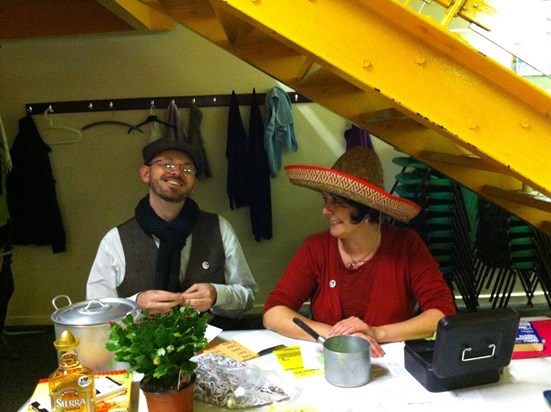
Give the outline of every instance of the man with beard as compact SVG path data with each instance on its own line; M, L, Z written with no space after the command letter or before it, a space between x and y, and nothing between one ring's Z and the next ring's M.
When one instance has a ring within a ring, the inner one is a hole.
M87 300L114 297L126 297L136 301L139 307L157 312L164 312L176 305L189 305L202 312L210 312L213 317L209 323L226 329L239 326L239 318L253 306L258 287L253 277L234 231L228 221L221 216L203 211L190 196L196 185L197 166L196 157L192 147L186 143L167 139L159 139L145 146L142 151L144 163L140 168L140 179L149 186L149 192L137 205L134 217L109 231L101 242L87 282Z

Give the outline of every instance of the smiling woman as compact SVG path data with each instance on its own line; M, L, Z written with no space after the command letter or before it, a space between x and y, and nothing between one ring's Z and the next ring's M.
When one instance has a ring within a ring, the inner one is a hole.
M438 265L421 239L413 229L396 227L382 222L386 215L397 221L408 221L420 213L420 207L409 200L396 197L384 191L381 163L374 150L368 147L356 146L346 151L330 169L303 165L287 166L285 170L292 183L322 192L324 203L322 212L329 224L329 230L309 237L297 251L276 287L270 294L264 308L264 326L292 338L311 339L304 331L294 325L292 319L299 318L322 336L334 336L350 334L359 336L371 342L371 355L377 357L385 355L379 343L427 337L433 334L441 318L456 312L451 292L440 271ZM298 314L300 307L310 298L311 320ZM421 313L414 312L418 304Z

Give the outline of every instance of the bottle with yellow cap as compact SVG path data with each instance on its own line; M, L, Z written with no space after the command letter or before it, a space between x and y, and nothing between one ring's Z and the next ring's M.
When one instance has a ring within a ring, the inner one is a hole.
M72 332L65 330L54 343L58 354L59 367L49 377L48 382L52 408L53 412L92 412L96 411L95 400L94 377L94 372L79 362L76 349L81 339L73 336Z

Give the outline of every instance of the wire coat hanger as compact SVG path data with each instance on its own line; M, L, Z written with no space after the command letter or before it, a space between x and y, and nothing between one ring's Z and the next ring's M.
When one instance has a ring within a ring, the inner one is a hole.
M94 127L105 125L118 125L130 128L133 130L140 131L138 132L143 133L143 131L137 127L135 127L131 124L121 121L113 119L114 115L113 104L112 101L108 106L113 110L111 113L111 119L107 120L104 120L93 122L82 127L81 131L84 131ZM92 103L89 104L89 109L92 110Z
M82 131L84 131L94 127L105 125L118 125L127 127L131 129L130 131L131 131L135 130L141 132L139 133L143 133L143 130L139 129L138 126L134 126L128 123L120 121L114 120L101 120L103 121L99 121L91 123L82 127Z
M175 128L175 126L171 124L165 122L159 119L157 115L154 114L155 105L154 101L151 101L150 115L142 122L136 125L131 127L128 131L128 133L130 133L137 128L138 128L146 124L154 122L157 123L164 125L168 127Z

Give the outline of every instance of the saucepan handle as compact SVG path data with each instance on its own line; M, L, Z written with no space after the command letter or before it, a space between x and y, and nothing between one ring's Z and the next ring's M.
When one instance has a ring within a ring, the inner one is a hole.
M321 336L314 330L299 318L293 318L293 322L315 339L317 341L322 344L325 342L325 338Z
M52 299L52 304L56 310L60 310L59 309L57 302L60 299L65 298L67 302L67 306L73 305L72 304L72 302L69 296L67 295L58 295Z

